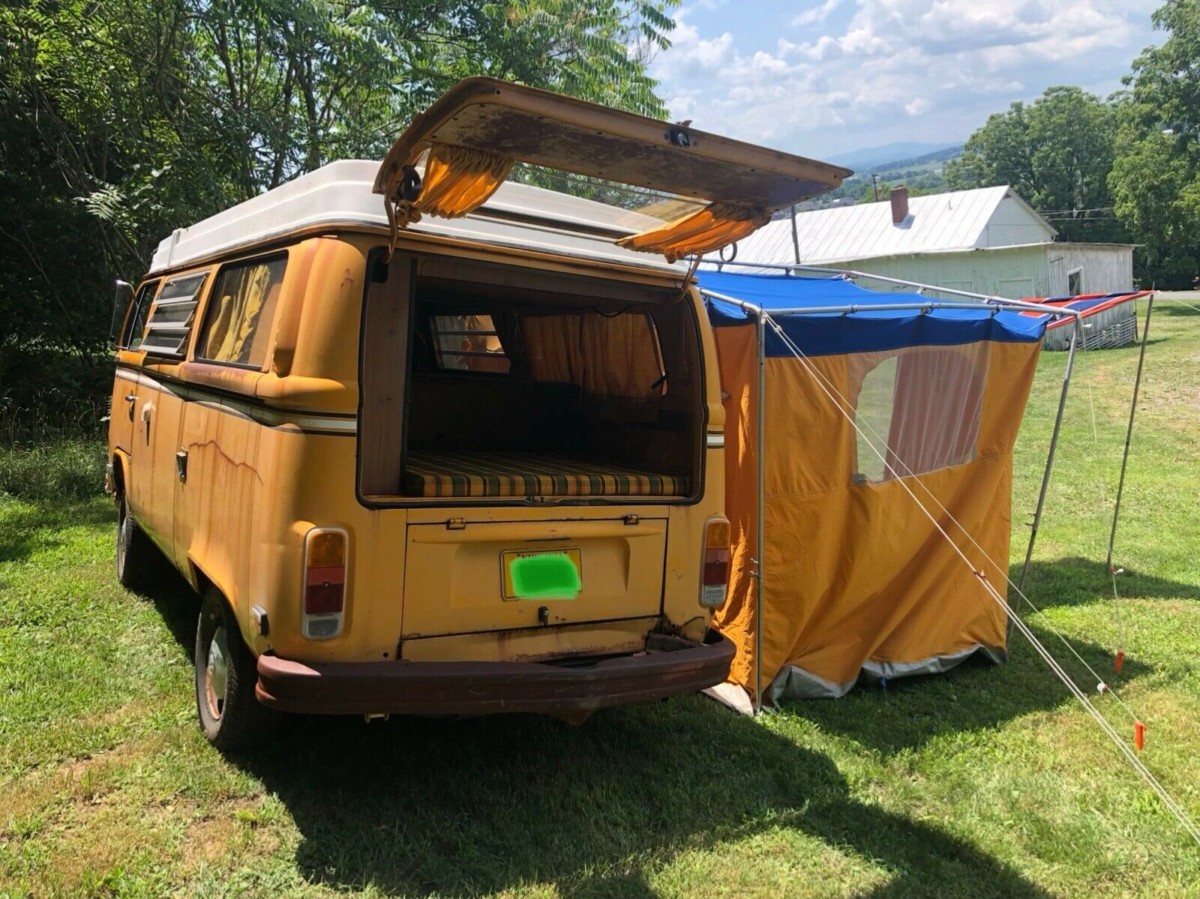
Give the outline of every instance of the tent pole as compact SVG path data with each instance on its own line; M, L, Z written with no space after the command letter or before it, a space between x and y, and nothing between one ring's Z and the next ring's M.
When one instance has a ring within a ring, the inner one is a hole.
M1116 496L1106 564L1109 572L1113 573L1113 559L1116 534L1130 448L1135 415L1143 372L1143 366L1154 299L1153 291L1148 298L1146 321L1144 327L1133 393L1118 487Z
M1076 316L1071 338L1059 402L1046 464L1033 520L1026 556L1017 588L1019 593L1023 593L1026 576L1029 569L1050 480L1071 378L1075 353L1081 329L1081 318ZM1010 636L1013 624L1010 616L1008 626ZM1009 608L1019 600L1013 599Z
M757 313L757 361L758 365L757 406L757 456L756 561L755 572L756 588L755 611L755 715L760 714L763 706L762 660L763 624L763 586L765 513L764 508L765 430L765 313L760 308Z

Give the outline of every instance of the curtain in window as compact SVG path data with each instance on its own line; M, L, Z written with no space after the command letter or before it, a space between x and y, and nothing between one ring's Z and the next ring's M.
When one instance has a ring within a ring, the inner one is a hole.
M268 262L229 267L222 271L214 288L213 308L208 317L209 325L203 340L201 357L213 361L260 365L265 357L266 335L259 333L260 321L268 332L281 288L285 260L281 258Z
M855 420L861 432L856 437L855 483L881 483L911 474L921 474L969 462L977 456L989 346L986 341L958 346L906 348L896 352L855 354L847 357Z
M387 203L389 218L394 226L401 228L420 220L422 213L449 218L465 215L485 203L505 180L514 164L514 160L481 150L446 144L434 144L430 150L419 195L414 201L398 200L394 205Z
M888 441L888 462L902 477L909 471L919 474L961 464L974 458L979 433L987 358L987 343L980 342L960 347L926 348L901 356L897 363L895 401Z
M619 246L639 251L663 253L670 263L682 257L712 252L747 236L770 221L770 213L764 210L723 202L713 202L702 209L662 226L616 241Z
M574 383L593 396L648 400L661 395L662 373L659 352L650 322L644 313L622 313L610 316L590 314L526 315L522 320L522 342L531 378L540 381Z

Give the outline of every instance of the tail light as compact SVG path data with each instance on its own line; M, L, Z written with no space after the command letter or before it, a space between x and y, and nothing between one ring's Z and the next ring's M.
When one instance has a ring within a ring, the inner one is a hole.
M303 635L309 639L327 639L337 636L343 628L346 593L346 565L348 554L348 538L345 530L333 528L313 528L305 536L305 573L302 624Z
M730 572L731 556L731 528L727 519L709 519L706 525L703 562L701 597L700 601L702 605L712 608L720 606L724 601Z

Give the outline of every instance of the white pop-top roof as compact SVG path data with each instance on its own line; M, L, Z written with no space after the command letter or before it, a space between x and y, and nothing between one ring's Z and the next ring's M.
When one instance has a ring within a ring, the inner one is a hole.
M1008 187L1001 186L909 198L909 213L900 224L893 224L891 202L885 201L797 213L795 242L790 218L773 221L738 243L737 261L782 265L795 264L797 242L801 265L825 265L889 256L958 251L1051 242L1057 231Z
M151 272L161 271L312 226L388 226L382 197L371 190L380 164L373 161L337 161L186 228L179 229L160 243L151 263ZM428 216L405 230L413 233L434 235L664 270L686 270L682 264L670 265L660 255L630 251L614 245L613 239L661 225L658 219L608 205L527 185L506 182L482 208L462 218L449 220Z

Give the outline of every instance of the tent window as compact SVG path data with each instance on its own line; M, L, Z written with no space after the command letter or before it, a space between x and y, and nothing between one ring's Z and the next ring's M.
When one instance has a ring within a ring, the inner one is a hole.
M266 359L267 342L280 296L287 257L283 255L225 266L220 272L213 291L204 332L199 344L198 356L209 361L240 365L261 369Z
M889 435L894 406L896 358L892 357L882 361L866 375L863 381L855 411L856 432L858 436L856 447L857 453L856 482L879 482L885 479L884 452L883 440Z
M987 344L982 342L959 347L916 347L882 359L864 376L856 405L856 421L861 432L857 434L855 484L879 483L903 476L916 475L968 462L975 457L980 425L987 360Z

